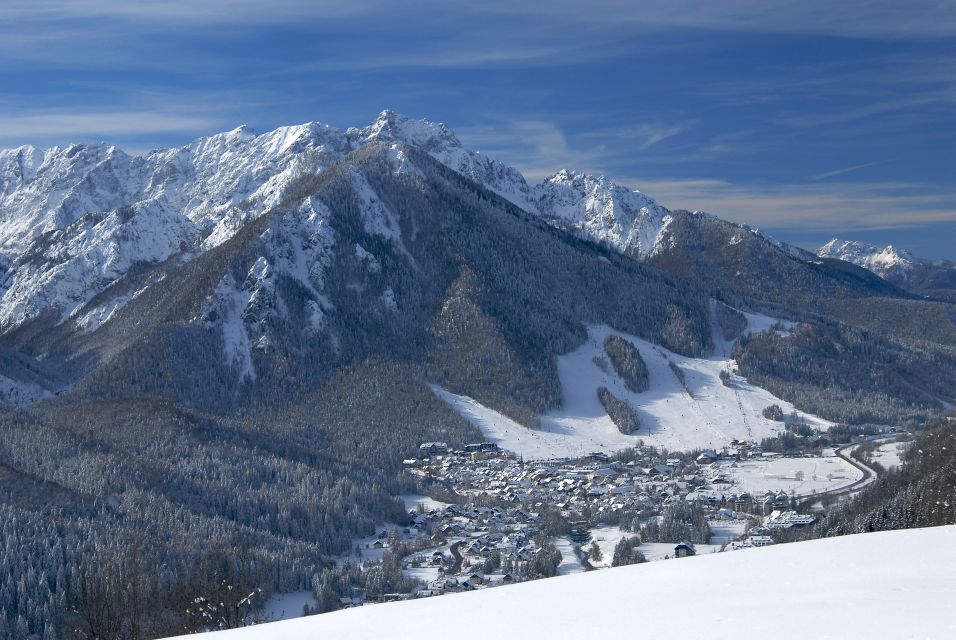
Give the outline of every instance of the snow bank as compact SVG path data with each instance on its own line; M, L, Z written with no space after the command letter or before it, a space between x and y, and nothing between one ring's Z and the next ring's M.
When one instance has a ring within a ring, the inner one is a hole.
M6 376L0 375L0 403L5 402L18 406L23 406L31 404L39 400L52 396L52 393L36 384L29 382L15 380Z
M459 640L484 639L488 637L570 639L631 636L636 630L643 637L698 638L713 640L840 638L844 640L882 638L956 638L956 620L950 612L950 603L956 600L956 584L951 575L956 562L956 526L866 534L630 566L448 596L350 609L329 614L212 634L218 640L303 640L315 638L375 639L452 634Z

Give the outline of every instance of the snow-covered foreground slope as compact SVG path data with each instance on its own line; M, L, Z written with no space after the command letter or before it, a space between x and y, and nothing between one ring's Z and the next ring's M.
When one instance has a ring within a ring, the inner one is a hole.
M420 636L451 635L461 640L495 637L564 639L627 636L748 640L762 638L781 640L815 638L865 639L882 638L956 638L956 620L949 609L956 596L952 570L956 565L956 526L866 534L665 561L573 575L481 591L399 603L370 606L210 635L225 640L302 640L316 638L382 639Z
M483 432L487 440L530 459L576 456L595 451L612 451L634 446L638 441L675 450L724 447L734 440L757 441L780 432L783 424L763 417L762 410L775 403L788 414L795 410L792 405L732 374L730 387L721 383L720 372L734 370L734 361L723 354L704 359L685 357L636 337L617 332L605 326L590 326L588 340L576 350L557 359L564 403L561 408L542 416L540 430L534 432L470 398L435 388L437 394ZM612 333L621 336L637 347L648 368L649 389L641 393L631 392L609 364L603 346L605 338ZM632 406L639 415L641 427L634 435L625 435L615 426L598 399L597 389L603 386ZM748 319L757 331L773 323L764 317L751 314ZM799 414L815 427L828 428L830 423L810 415ZM671 367L671 362L683 371L686 389ZM730 352L724 344L721 353Z

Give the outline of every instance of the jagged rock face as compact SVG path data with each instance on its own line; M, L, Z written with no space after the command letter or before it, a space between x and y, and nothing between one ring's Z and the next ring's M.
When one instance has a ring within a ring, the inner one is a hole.
M370 126L344 132L316 123L281 128L259 136L246 126L199 140L180 149L154 151L143 157L130 156L112 145L73 146L40 151L28 146L0 153L0 226L3 278L0 288L0 327L8 329L52 309L62 320L74 316L84 328L94 328L107 316L102 309L81 311L86 304L138 263L158 263L180 253L197 255L225 242L248 222L276 206L287 194L289 188L304 176L320 173L349 153L369 143L400 142L417 146L453 169L526 208L530 208L530 190L519 172L483 155L465 149L447 127L424 120L416 122L387 110ZM396 150L392 157L395 170L402 171L403 154Z
M670 218L669 212L653 199L638 191L632 191L613 183L604 176L596 177L562 170L534 189L537 209L544 217L559 226L563 226L588 239L594 240L635 257L644 258L656 251Z
M834 238L820 248L817 254L821 257L838 259L858 265L888 279L905 279L906 273L912 271L920 262L906 251L899 250L890 245L881 247L857 241L846 241Z
M180 149L153 152L143 158L130 156L112 146L77 146L40 152L27 148L4 153L0 167L4 188L0 201L0 232L4 236L2 250L10 265L0 288L0 326L8 328L52 309L64 319L77 313L85 304L138 263L158 263L180 252L201 252L222 243L245 223L281 201L287 187L300 175L322 171L350 148L342 133L314 124L279 129L259 137L245 127L203 139ZM83 326L99 323L81 319Z

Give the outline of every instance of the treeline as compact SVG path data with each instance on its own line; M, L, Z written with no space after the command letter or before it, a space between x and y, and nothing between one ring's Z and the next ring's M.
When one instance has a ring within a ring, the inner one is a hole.
M647 390L649 386L648 373L646 365L637 348L630 342L614 334L607 336L604 342L604 348L617 375L623 379L627 388L632 392L639 393Z
M660 521L653 519L640 526L640 538L642 542L663 542L688 541L694 543L707 543L710 538L710 529L706 515L698 502L679 501L665 506Z
M628 435L632 434L640 429L640 420L635 410L625 401L617 397L606 388L602 386L597 391L598 398L610 418L621 433Z

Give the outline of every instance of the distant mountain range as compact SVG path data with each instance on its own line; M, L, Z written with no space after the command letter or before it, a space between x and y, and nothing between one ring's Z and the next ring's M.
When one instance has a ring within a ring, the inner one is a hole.
M911 253L889 246L877 246L857 241L848 241L834 238L817 250L819 256L847 261L867 269L900 287L928 295L942 296L952 300L956 298L956 262L944 260L927 260L914 257Z

